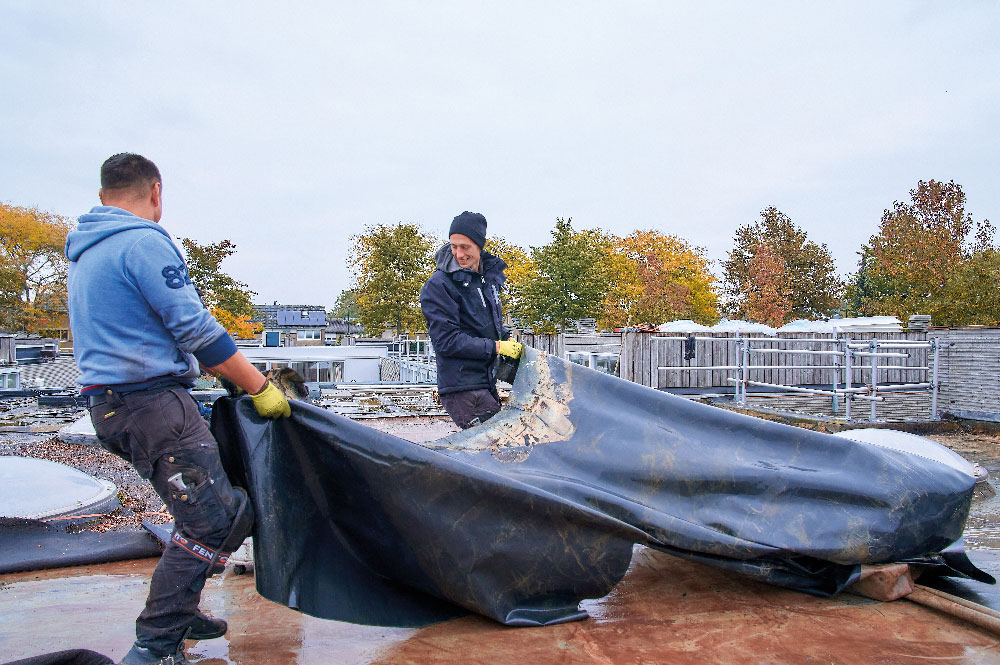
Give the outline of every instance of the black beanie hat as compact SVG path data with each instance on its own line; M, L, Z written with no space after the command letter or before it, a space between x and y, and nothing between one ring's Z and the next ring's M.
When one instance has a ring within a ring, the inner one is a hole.
M449 237L453 234L458 233L466 236L478 245L481 249L484 247L486 239L487 223L486 219L482 214L465 211L453 219L449 231Z

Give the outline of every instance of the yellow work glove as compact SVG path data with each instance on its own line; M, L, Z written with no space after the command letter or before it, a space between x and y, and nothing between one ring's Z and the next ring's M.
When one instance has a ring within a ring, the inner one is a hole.
M271 382L267 381L262 389L258 392L251 395L255 408L261 416L268 418L289 417L291 411L290 406L284 394Z
M497 341L497 353L517 360L522 354L524 346L518 342L510 340Z

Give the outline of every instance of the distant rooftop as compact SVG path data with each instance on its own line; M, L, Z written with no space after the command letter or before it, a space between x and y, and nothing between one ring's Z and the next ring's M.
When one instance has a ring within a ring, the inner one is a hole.
M266 328L285 327L325 327L327 323L325 310L324 306L306 305L283 305L274 304L270 305L253 305L260 316L254 316L252 320L263 324Z

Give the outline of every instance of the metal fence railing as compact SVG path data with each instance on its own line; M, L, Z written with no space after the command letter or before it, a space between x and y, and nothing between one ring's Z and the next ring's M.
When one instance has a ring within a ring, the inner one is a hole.
M876 403L884 401L883 394L895 392L929 392L931 396L931 418L939 419L937 403L938 383L937 374L939 345L935 340L927 341L833 338L806 338L738 337L734 340L706 337L658 337L653 339L682 341L686 343L705 342L735 342L737 363L732 365L686 366L658 366L658 370L705 372L721 371L734 373L726 380L734 385L734 402L746 405L749 386L765 387L790 392L831 397L833 412L839 411L839 400L844 399L845 418L853 419L852 406L854 399L870 403L869 421L876 421ZM813 388L794 384L760 380L759 373L772 370L798 370L831 370L825 376L833 376L830 389ZM908 382L888 382L883 376L889 372L902 373L919 372L924 375L924 381ZM821 363L756 362L752 361L779 356L819 358ZM910 365L911 352L925 350L931 354L933 361L930 365ZM830 348L791 348L799 345L822 346ZM855 377L860 372L863 382L855 385ZM880 364L881 359L893 359L893 364ZM773 348L774 343L782 344L783 348Z

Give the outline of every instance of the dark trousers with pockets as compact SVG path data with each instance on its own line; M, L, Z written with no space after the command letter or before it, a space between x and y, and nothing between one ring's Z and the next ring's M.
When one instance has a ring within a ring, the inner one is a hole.
M239 508L240 499L222 468L217 445L190 394L183 387L174 386L122 394L108 392L92 401L90 413L98 438L105 449L131 462L140 476L149 480L174 517L176 530L183 536L213 549L220 546L228 533ZM167 546L153 574L145 607L136 622L137 644L161 655L173 654L180 646L191 620L196 612L209 567L208 561L195 556L171 541ZM168 483L168 479L180 472L184 487L183 491Z
M486 421L500 411L501 406L496 396L490 391L486 389L471 390L449 393L440 395L441 403L456 424L464 429L474 426Z

